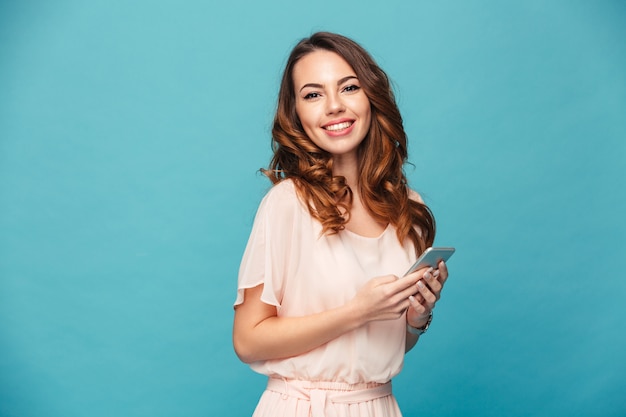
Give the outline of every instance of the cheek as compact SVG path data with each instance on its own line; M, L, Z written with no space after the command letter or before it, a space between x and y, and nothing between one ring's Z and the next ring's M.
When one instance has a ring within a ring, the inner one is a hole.
M361 117L367 120L371 120L371 106L370 102L366 97L362 97L356 104L356 107Z
M311 125L312 121L311 112L306 109L304 109L300 106L296 106L296 115L297 115L300 122L305 131L309 129Z
M363 113L362 113L366 122L366 126L368 127L368 131L371 124L371 116L372 118L371 112L371 108L369 104L369 102L366 107L363 109Z

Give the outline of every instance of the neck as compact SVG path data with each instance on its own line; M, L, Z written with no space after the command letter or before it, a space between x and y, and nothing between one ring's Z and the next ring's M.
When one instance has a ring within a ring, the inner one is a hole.
M339 155L333 157L333 176L343 176L346 180L347 185L355 192L358 190L359 177L358 172L358 158L354 155Z

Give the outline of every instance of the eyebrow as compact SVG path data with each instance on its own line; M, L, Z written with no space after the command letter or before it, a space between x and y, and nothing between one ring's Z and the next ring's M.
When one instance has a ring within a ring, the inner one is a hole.
M303 85L299 91L302 91L303 89L308 87L313 88L323 88L323 84L312 83L308 83L304 85ZM337 84L338 86L351 79L357 79L359 78L354 75L349 75L338 80Z

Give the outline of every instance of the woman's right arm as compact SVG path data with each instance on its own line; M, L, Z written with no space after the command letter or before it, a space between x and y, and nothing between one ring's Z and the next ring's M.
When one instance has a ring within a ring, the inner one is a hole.
M235 350L239 358L245 363L290 357L305 353L330 341L371 321L396 319L400 317L409 306L408 298L417 292L416 282L422 277L423 271L419 271L400 279L392 275L373 278L362 288L352 300L342 306L319 313L300 317L278 317L276 307L261 301L262 285L245 290L243 303L235 307L235 314L233 332L233 341Z

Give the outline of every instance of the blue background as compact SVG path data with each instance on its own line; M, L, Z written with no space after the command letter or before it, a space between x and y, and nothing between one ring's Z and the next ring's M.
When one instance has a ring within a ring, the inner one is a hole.
M626 279L626 190L626 3L619 1L390 1L302 2L278 0L259 2L68 0L0 2L0 416L250 416L265 382L235 358L230 337L237 270L258 202L270 184L255 171L268 163L270 130L279 77L288 53L297 40L317 30L338 31L364 44L394 81L410 142L409 180L434 210L439 225L438 244L458 247L449 265L452 273L430 331L408 355L404 371L393 384L405 416L626 416Z

